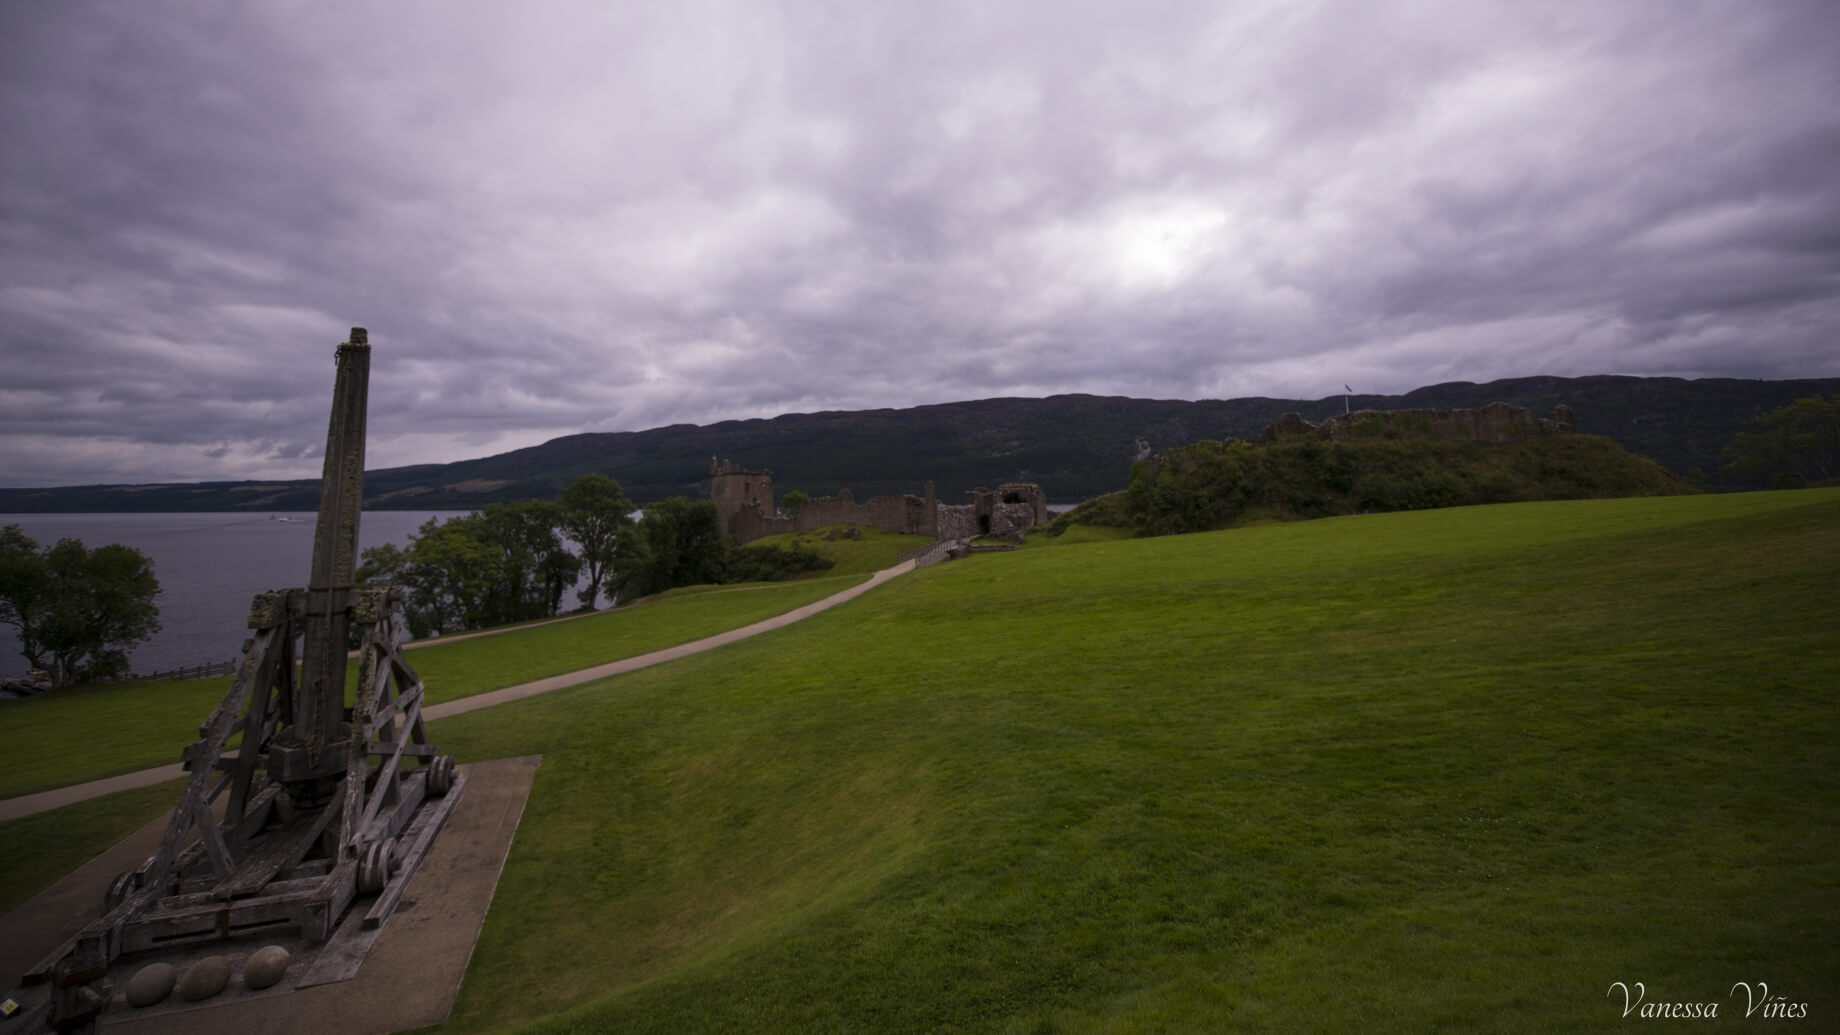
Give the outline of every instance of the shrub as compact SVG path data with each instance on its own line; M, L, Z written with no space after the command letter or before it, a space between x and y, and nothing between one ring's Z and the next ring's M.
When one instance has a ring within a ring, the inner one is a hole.
M1134 469L1131 487L1122 496L1126 522L1143 536L1222 528L1255 517L1310 518L1353 512L1412 510L1523 500L1667 494L1694 491L1649 460L1630 454L1606 438L1575 434L1538 437L1500 445L1435 438L1422 419L1405 421L1389 430L1376 415L1355 422L1356 440L1330 442L1293 436L1264 444L1203 442L1168 452Z
M735 548L730 552L725 582L782 581L810 572L825 571L835 566L835 562L795 543L789 547L762 544Z

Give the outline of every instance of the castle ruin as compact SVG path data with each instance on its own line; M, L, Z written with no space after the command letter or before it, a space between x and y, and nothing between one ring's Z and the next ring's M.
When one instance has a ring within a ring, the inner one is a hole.
M902 494L880 495L858 503L847 488L835 496L810 498L795 514L780 513L769 470L749 471L734 463L711 458L711 497L718 509L725 532L742 544L773 534L804 531L835 524L850 523L944 540L965 540L987 536L1020 542L1032 527L1050 521L1044 492L1034 483L1007 483L994 490L982 488L969 491L970 502L960 505L940 504L932 482L926 484L923 495Z

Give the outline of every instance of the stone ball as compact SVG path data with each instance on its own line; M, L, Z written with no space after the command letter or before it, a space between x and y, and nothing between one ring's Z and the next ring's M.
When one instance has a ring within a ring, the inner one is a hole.
M189 967L179 982L179 991L183 999L189 1002L195 1002L210 998L222 992L228 984L231 973L231 966L227 958L221 955L212 955L199 960Z
M140 968L126 984L126 1001L133 1007L142 1008L154 1005L162 1001L172 992L177 980L177 972L170 963L156 962Z
M290 953L279 945L270 945L257 950L246 961L243 972L245 985L252 990L265 989L277 983L283 975L290 961Z

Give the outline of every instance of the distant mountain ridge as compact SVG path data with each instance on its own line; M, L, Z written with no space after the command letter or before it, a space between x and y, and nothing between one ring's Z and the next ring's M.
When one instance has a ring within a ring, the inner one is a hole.
M1342 395L1317 399L1150 400L1077 394L1035 399L1001 398L894 409L787 414L778 417L562 437L531 447L479 459L367 471L365 506L375 509L464 509L507 500L551 497L581 473L599 472L614 477L641 504L675 495L706 497L710 460L717 455L751 469L771 468L777 488L827 496L847 487L857 496L918 491L931 480L942 500L953 500L971 488L1015 481L1040 483L1051 500L1071 502L1123 488L1141 439L1157 452L1205 439L1250 438L1288 411L1318 422L1343 410ZM1401 395L1351 395L1353 409L1473 408L1500 401L1544 415L1561 402L1574 410L1579 432L1602 435L1682 476L1697 466L1716 488L1760 488L1720 476L1721 451L1754 417L1799 397L1840 392L1840 378L1796 380L1685 379L1602 375L1581 378L1537 377L1432 385ZM0 513L247 511L315 510L319 484L314 480L0 489Z

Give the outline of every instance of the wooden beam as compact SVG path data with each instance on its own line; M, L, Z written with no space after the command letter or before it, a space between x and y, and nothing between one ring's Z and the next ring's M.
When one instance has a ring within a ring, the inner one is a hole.
M356 825L350 831L354 832L367 828L387 798L396 797L389 793L398 777L398 769L406 740L393 742L385 741L385 745L393 748L387 759L380 766L376 785L373 789L366 807ZM419 701L412 701L410 707L411 720L419 717ZM385 787L386 780L393 785L389 788ZM358 732L354 722L354 735Z
M209 812L206 786L214 772L216 759L221 753L242 700L246 698L273 642L274 629L265 629L256 634L230 689L204 726L205 736L186 751L192 772L153 859L149 872L149 884L163 886L196 816L202 816L206 825L216 825Z
M276 874L298 863L311 847L333 815L333 809L323 809L313 821L298 820L289 830L274 832L257 847L245 854L234 877L220 886L215 894L224 898L242 897L265 891Z
M275 666L265 657L255 676L245 711L243 723L243 735L232 777L231 794L226 806L225 822L233 825L241 821L248 798L249 788L272 707L271 695Z
M457 805L467 779L466 774L456 774L454 782L447 795L416 817L403 837L405 851L401 854L401 866L363 918L364 929L373 929L381 925L393 912L433 841Z

